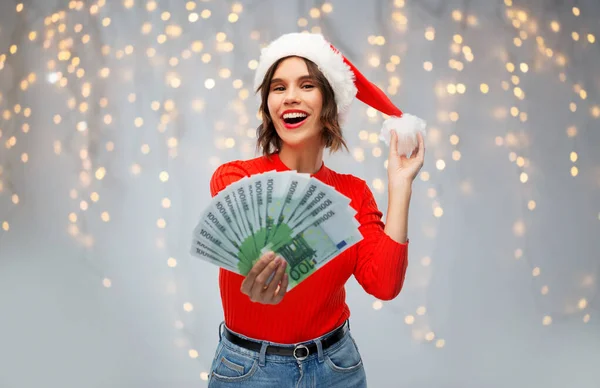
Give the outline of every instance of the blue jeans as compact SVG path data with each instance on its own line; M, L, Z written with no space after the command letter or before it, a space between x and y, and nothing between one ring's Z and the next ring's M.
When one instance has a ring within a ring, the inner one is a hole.
M268 387L279 388L307 388L311 387L344 388L366 388L366 377L361 356L354 340L348 330L340 340L323 351L320 340L327 337L329 333L312 341L304 342L305 345L314 342L319 352L310 355L301 362L292 356L286 356L266 354L266 349L269 344L280 346L288 346L293 349L295 345L285 345L264 341L255 340L235 333L241 337L255 341L262 345L259 352L246 349L233 344L219 332L220 340L211 368L208 388L233 387L258 388Z

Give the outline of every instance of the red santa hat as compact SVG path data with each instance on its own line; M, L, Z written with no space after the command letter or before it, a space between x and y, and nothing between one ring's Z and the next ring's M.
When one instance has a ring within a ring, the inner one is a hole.
M338 113L340 117L344 116L355 97L364 103L386 115L390 116L383 124L379 138L389 146L390 136L390 130L394 129L398 134L398 154L409 154L417 147L417 132L421 131L424 136L426 125L425 121L415 116L404 113L398 108L393 103L383 91L370 81L346 58L320 34L300 33L290 33L281 36L262 49L258 66L255 74L254 87L255 91L261 85L268 70L277 60L291 56L296 56L306 58L316 64L330 84L334 92Z

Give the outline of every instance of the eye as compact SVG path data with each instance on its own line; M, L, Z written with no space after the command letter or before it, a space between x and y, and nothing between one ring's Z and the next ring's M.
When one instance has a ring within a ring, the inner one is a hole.
M310 84L306 84L301 87L305 89L310 89L314 88L314 85Z
M282 86L277 86L272 89L274 91L284 91L285 88Z

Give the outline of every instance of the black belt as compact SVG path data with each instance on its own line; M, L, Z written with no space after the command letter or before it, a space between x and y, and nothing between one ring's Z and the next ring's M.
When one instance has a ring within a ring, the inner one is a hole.
M317 353L317 346L314 341L310 343L299 344L294 347L288 346L288 347L273 345L268 345L266 349L266 354L284 356L292 356L301 361L307 358L309 355ZM231 343L249 350L260 352L263 343L246 339L239 336L225 328L223 334ZM322 350L324 350L332 346L344 337L348 330L348 326L346 323L323 339L321 340Z

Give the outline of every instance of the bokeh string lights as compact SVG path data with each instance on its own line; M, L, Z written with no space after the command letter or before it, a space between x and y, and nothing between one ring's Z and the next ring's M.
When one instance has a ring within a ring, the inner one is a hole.
M128 0L111 2L99 0L94 2L73 1L47 15L33 4L15 4L14 13L19 19L6 52L0 52L0 113L0 164L1 238L9 234L11 220L24 198L13 182L32 156L25 145L33 130L29 121L37 112L25 102L31 93L43 92L57 104L50 118L55 138L48 146L73 167L71 185L65 192L71 209L61 223L85 254L102 287L118 289L119 275L110 273L99 259L96 232L118 222L118 202L109 200L128 182L140 182L152 196L152 248L159 252L167 280L165 290L173 302L172 320L176 333L176 344L193 360L213 350L204 348L195 331L204 300L193 292L188 273L192 265L180 237L192 233L176 226L181 223L180 162L200 165L207 176L224 161L254 157L258 118L252 83L260 47L278 35L263 24L266 4L237 2L188 1L168 7L159 1ZM418 178L426 197L427 214L410 228L431 244L413 260L406 287L413 297L411 301L370 301L374 311L399 315L415 341L443 349L447 344L443 326L438 323L427 292L441 252L435 241L445 226L454 221L447 217L453 191L469 197L475 189L473 181L463 175L463 158L470 157L462 142L469 136L462 124L469 115L468 101L490 98L505 102L489 108L489 143L506 151L522 205L521 216L512 222L514 259L526 263L532 277L541 326L576 317L584 323L594 322L598 280L592 267L571 287L575 290L566 304L554 305L546 300L560 280L547 276L543 260L532 255L527 240L540 206L546 206L538 178L528 126L534 118L534 94L529 80L552 76L571 89L571 102L564 108L572 122L560 134L573 147L566 157L571 164L566 174L582 180L580 139L600 118L596 85L571 75L570 68L575 58L561 42L567 39L582 50L598 50L595 33L572 21L535 16L532 11L506 0L498 7L500 28L505 31L506 46L485 52L477 38L494 19L477 13L477 9L448 9L422 16L402 0L378 3L380 24L361 35L361 51L337 34L334 23L343 3L319 2L298 10L293 16L296 31L323 32L395 100L406 101L402 93L420 82L433 86L420 88L415 98L433 102L424 116L428 119L428 162ZM354 109L348 136L352 160L370 171L367 180L381 206L386 204L386 149L378 139L380 124L385 117L373 109L361 107ZM28 49L44 59L37 68L25 60ZM488 78L472 76L491 63L490 57L497 61ZM455 188L439 183L449 176L460 176ZM580 18L586 10L572 6L572 19ZM208 365L201 364L200 377L206 381ZM412 67L407 57L418 57L418 68ZM207 150L197 145L212 142Z
M6 52L0 51L0 70L5 72L11 71L10 77L3 81L0 91L0 109L2 121L0 125L0 139L4 146L4 150L0 154L0 199L3 209L8 209L0 214L0 243L5 233L10 232L10 218L17 211L19 204L22 199L20 193L13 180L13 175L23 173L25 166L29 160L29 154L25 151L19 152L18 143L25 142L25 138L30 131L29 121L33 110L28 106L21 103L22 96L26 93L30 86L37 82L37 77L35 73L26 74L23 57L19 55L19 46L24 43L25 25L16 26L12 34L13 39ZM16 12L21 13L22 5L16 7Z
M506 17L514 29L516 35L512 42L513 48L507 51L518 52L518 57L523 58L529 53L537 53L532 59L533 65L523 62L516 64L510 60L506 61L506 68L511 74L515 104L511 109L511 115L519 118L522 123L527 122L527 114L519 105L525 105L525 93L519 86L520 77L515 74L520 72L521 77L526 77L531 71L538 72L549 65L551 71L556 71L560 82L567 83L570 78L569 74L586 75L585 71L578 72L570 68L582 54L571 48L569 36L577 43L580 34L576 30L570 33L562 31L569 26L573 28L580 28L577 18L581 15L581 10L575 6L571 8L572 18L566 18L563 23L553 18L549 20L536 20L529 11L513 5L512 0L504 0ZM596 281L593 268L589 268L587 273L579 277L581 295L567 298L563 306L552 306L546 302L540 304L542 326L549 326L558 319L566 320L579 315L583 323L588 323L591 318L590 308L598 308L595 304L598 291L593 292L590 286ZM509 160L517 165L520 171L519 180L526 187L523 193L523 216L513 224L513 232L518 237L522 237L529 232L528 227L532 224L531 219L536 216L537 200L542 193L536 189L527 170L531 165L531 160L526 154L510 151ZM569 85L575 95L564 112L570 112L569 120L587 123L599 117L597 103L588 99L588 92L577 81ZM530 244L528 239L524 239L524 247L520 246L515 249L514 258L518 260L524 259L527 263L539 295L546 297L553 289L551 282L561 282L556 277L552 279L543 272L542 261L540 257L533 257L529 252ZM578 131L576 125L569 124L566 130L566 136L570 139L573 150L568 153L568 158L573 164L567 172L575 179L580 174L576 163L578 159L577 148ZM523 130L518 138L507 139L506 145L510 148L519 148L520 143L528 144L531 140ZM587 43L595 44L595 34L587 32ZM578 114L578 106L588 105L588 109L580 109ZM553 39L552 35L562 35L562 39ZM594 85L588 80L587 85ZM566 54L567 49L572 55Z

